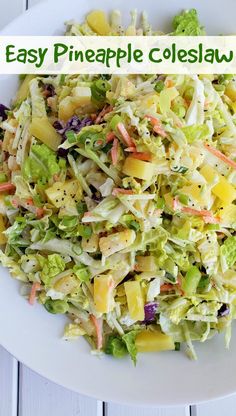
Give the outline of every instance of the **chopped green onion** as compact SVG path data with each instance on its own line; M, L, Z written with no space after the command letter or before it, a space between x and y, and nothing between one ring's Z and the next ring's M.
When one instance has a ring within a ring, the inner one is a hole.
M2 183L7 182L7 178L6 173L5 175L2 171L0 174L0 183Z
M139 231L140 229L140 225L137 221L133 220L131 220L129 224L129 228L134 229L132 230Z
M82 215L87 211L87 208L86 203L82 202L78 202L80 203L77 203L76 208L77 206L77 212Z
M221 84L220 85L218 84L213 84L214 88L217 92L224 92L225 88L225 86Z
M112 130L116 130L118 123L122 122L122 118L117 114L114 116L113 117L110 122L110 127Z
M107 153L110 151L113 145L113 144L114 143L110 142L108 143L102 148L102 152Z
M173 106L173 110L178 117L183 118L185 116L186 112L186 110L184 106L180 105L177 105L177 104Z
M210 281L210 277L207 275L203 276L202 276L197 287L199 289L204 289L209 285Z
M111 79L111 75L109 74L101 74L100 76L102 80L110 80Z
M206 227L207 230L216 231L220 230L220 225L218 224L207 224Z
M197 267L196 266L192 266L187 272L185 276L185 278L183 282L183 289L186 295L191 295L195 293L201 278L201 273Z
M69 130L71 131L67 131L66 133L66 137L69 143L75 143L77 141L77 137L75 133L76 132Z
M78 224L78 229L80 236L81 236L85 238L90 238L92 234L92 228L90 226L86 225L84 225L80 224L79 226Z
M158 209L164 209L165 205L165 202L164 198L160 197L158 197L156 205Z
M44 306L46 310L50 313L55 314L63 314L67 312L69 308L69 306L67 302L63 300L53 300L49 299L45 302Z
M65 74L61 74L59 84L60 86L64 84L65 80L65 76L67 76Z
M106 80L100 79L95 81L94 81L91 86L91 91L92 99L96 102L104 102L106 97L106 92L110 89L110 85Z
M175 283L176 281L176 279L171 273L167 272L165 274L165 278L172 283Z
M64 216L60 223L60 224L59 228L61 229L72 228L76 226L78 222L78 218L75 216Z
M218 80L218 81L220 84L224 84L226 80L227 81L232 80L234 76L231 74L221 74L223 75L219 75Z
M187 172L188 170L188 168L183 166L175 166L170 169L173 171L179 173L183 173L183 174Z
M79 280L83 282L88 282L90 279L91 275L89 269L85 266L81 264L78 264L73 267L73 271Z
M175 342L175 351L180 351L180 346L181 346L180 342Z
M157 81L155 85L154 90L159 93L164 89L164 82L162 80L158 80L160 81Z
M181 194L178 196L179 201L184 205L188 205L189 201L189 199L187 195Z

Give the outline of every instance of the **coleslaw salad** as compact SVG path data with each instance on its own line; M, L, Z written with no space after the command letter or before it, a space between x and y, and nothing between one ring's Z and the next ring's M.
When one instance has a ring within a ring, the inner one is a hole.
M8 267L12 276L22 281L22 294L28 298L31 305L37 300L51 313L67 314L70 320L65 329L65 339L72 339L84 336L96 353L104 352L119 358L129 353L135 364L137 352L185 349L190 358L196 359L193 341L204 342L219 332L225 331L226 346L229 346L232 322L235 317L236 279L235 263L236 257L236 146L236 80L233 75L156 75L89 75L25 76L10 109L0 104L1 167L0 178L0 242L3 246L0 255L1 265ZM141 28L137 28L137 13L132 11L130 27L122 28L120 12L113 11L110 22L102 11L90 12L83 24L67 23L67 35L162 35L151 28L144 12ZM201 35L205 33L198 20L196 11L189 10L174 18L172 35Z

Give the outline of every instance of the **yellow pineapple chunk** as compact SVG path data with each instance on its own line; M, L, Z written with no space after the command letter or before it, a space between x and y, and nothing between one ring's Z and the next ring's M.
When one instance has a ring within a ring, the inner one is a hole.
M136 259L136 269L137 271L146 272L152 272L157 270L157 268L154 256L137 256Z
M102 253L105 257L107 257L113 254L130 246L135 241L136 235L135 231L134 230L126 229L126 230L109 235L110 236L100 238L99 243L99 247Z
M136 281L129 281L124 283L125 291L127 299L128 308L131 319L139 321L143 321L144 319L144 301L140 284L140 282Z
M76 104L74 98L70 96L67 96L60 101L59 106L58 116L60 120L66 121L70 118L75 114L76 106Z
M145 95L145 97L144 98L143 96L140 102L140 107L146 111L147 109L147 108L151 110L152 108L156 113L157 106L159 102L159 98L157 93L152 93Z
M224 225L229 226L235 224L236 224L236 205L230 204L228 205L226 205L219 208L218 214L221 220L221 221Z
M74 115L75 115L77 108L88 106L91 102L91 91L89 87L76 87L73 91L73 96L67 96L60 101L59 105L58 116L60 120L66 121Z
M91 29L99 35L107 35L111 32L111 28L107 19L106 15L103 11L97 10L93 10L95 11L90 12L87 17L87 22Z
M32 122L30 126L30 134L32 135L48 146L52 150L56 151L61 143L61 138L49 121L47 117L43 117L41 118L37 117L32 119Z
M160 109L163 114L165 114L169 111L171 107L171 103L179 94L178 90L174 87L170 87L170 88L165 89L160 92Z
M78 180L74 179L73 179L63 182L56 182L49 188L45 191L46 194L48 199L56 208L60 208L64 206L68 207L66 206L75 207L76 203L77 202L81 199L82 195L82 189L80 184Z
M19 103L25 100L27 97L29 93L29 86L30 82L34 77L35 79L35 75L32 75L28 74L24 79L21 84L17 92L16 96L14 100L15 103Z
M94 300L96 311L100 313L107 313L111 310L113 303L113 297L112 293L114 288L114 283L111 275L107 274L109 275L99 275L94 278Z
M155 172L155 165L152 163L136 159L131 157L127 157L124 163L123 168L123 173L128 176L134 177L148 181L151 180Z
M165 334L164 334L159 330L152 331L150 330L145 330L138 333L135 342L138 352L154 352L168 350L173 350L175 349L175 345L173 339L169 336Z
M236 289L236 272L233 270L228 270L223 274L222 278L222 282L223 282L225 286L235 289Z
M226 87L225 91L225 95L227 95L233 102L236 101L236 87L235 83L231 82L229 82L229 83Z
M70 294L74 292L79 288L80 284L79 280L78 280L74 274L70 274L66 276L65 276L55 282L54 289L59 292L61 292L66 295Z
M193 184L189 186L185 186L179 191L182 193L186 195L191 197L193 200L197 201L200 205L204 205L206 202L201 193L202 193L202 188L200 187L196 184Z
M91 103L91 91L90 87L86 87L78 86L79 87L75 87L72 92L73 97L77 98L76 99L75 101L79 107L80 104L81 105L87 105Z
M173 210L173 195L172 197L171 193L166 193L165 195L164 193L164 198L166 206L171 210Z
M83 237L82 240L81 244L83 251L85 251L89 253L93 253L97 251L98 247L98 244L99 238L97 234L93 234L90 238Z
M218 177L219 181L218 182L212 189L212 193L220 199L225 204L230 204L235 198L236 200L236 189L221 175L214 169L210 166L206 165L201 168L200 173L204 176L208 183L209 183L213 182L215 177Z
M3 216L1 214L0 216L0 243L1 245L6 243L7 241L7 239L4 233L4 232L6 229L4 222Z

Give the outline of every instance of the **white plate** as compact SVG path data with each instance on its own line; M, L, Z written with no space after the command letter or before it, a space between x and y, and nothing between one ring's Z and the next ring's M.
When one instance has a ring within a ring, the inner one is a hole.
M40 374L55 382L75 391L108 401L113 401L136 405L152 406L175 405L200 402L236 392L236 360L235 356L236 346L236 330L233 335L230 350L225 350L223 337L219 336L209 342L197 347L198 361L192 362L179 352L139 355L136 369L129 359L115 360L108 356L100 358L91 355L89 347L83 339L73 342L65 342L60 338L63 332L64 321L62 317L48 314L40 305L30 306L19 294L17 282L10 278L7 270L1 269L0 290L1 295L0 308L0 343L22 362ZM63 33L63 21L73 18L81 21L86 13L94 8L106 9L119 8L128 16L129 9L136 8L141 11L145 8L148 12L152 24L161 29L169 29L172 16L184 8L197 7L201 19L205 25L209 34L235 34L235 19L236 5L235 0L212 0L170 0L164 1L142 0L132 0L128 2L116 0L91 0L79 2L75 0L56 0L40 4L11 23L2 33L6 35L50 35ZM16 88L17 78L13 76L5 76L0 78L0 102L8 103Z

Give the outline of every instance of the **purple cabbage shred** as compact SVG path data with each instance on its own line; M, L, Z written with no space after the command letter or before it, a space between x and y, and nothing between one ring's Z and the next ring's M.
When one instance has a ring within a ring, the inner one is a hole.
M230 309L228 305L224 304L223 304L218 311L218 317L223 317L229 315L230 311Z
M5 112L9 111L9 107L8 109L5 105L1 104L0 105L0 121L3 121L7 119L7 113Z
M66 124L61 121L58 120L54 122L54 127L57 131L63 138L65 141L66 139L66 134L68 131L72 131L78 134L83 127L92 125L93 123L92 119L91 119L88 117L85 118L81 120L76 116L73 116L68 120Z
M63 138L62 142L66 141L66 134L68 131L72 131L76 133L80 133L79 132L83 127L88 126L93 124L93 120L87 117L81 120L76 116L73 116L68 120L66 124L59 120L56 120L53 125L54 127L57 131L62 137ZM68 154L69 150L60 148L57 153L59 157L66 158Z
M158 308L158 306L157 302L148 302L144 307L145 318L144 321L145 323L152 322L155 320L155 316Z

